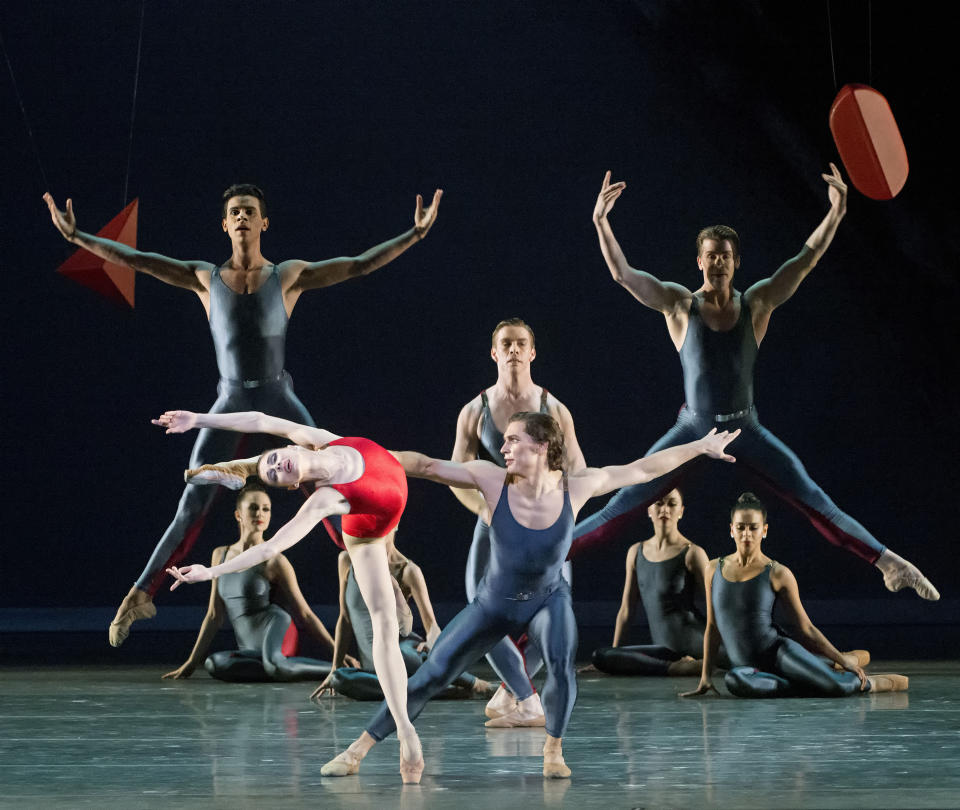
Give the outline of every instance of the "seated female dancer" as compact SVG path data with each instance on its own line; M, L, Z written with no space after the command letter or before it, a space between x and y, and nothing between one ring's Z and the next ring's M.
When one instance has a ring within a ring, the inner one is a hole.
M302 596L292 564L282 554L245 571L224 575L212 582L209 605L196 642L186 662L161 677L175 679L189 678L201 661L212 677L231 682L304 680L327 676L331 668L331 662L302 657L287 657L282 653L283 642L291 621L290 615L271 598L277 590L285 602L294 609L302 624L318 639L332 649L335 641ZM271 501L262 484L251 480L237 495L235 515L240 531L239 541L230 546L222 546L214 550L211 561L214 565L262 543L271 518ZM237 641L238 650L216 652L206 658L206 652L223 622L225 614L229 616Z
M342 551L338 559L340 612L336 626L334 646L334 668L312 694L311 699L338 693L356 700L383 700L384 696L374 671L371 642L371 619L359 591L348 553ZM387 538L387 556L394 585L400 629L400 649L409 676L419 669L440 633L421 568L397 550L392 538ZM489 683L468 673L461 673L442 696L456 698L487 694L493 689ZM412 598L419 611L427 640L412 632L413 618L407 602ZM356 641L359 660L343 664L352 640Z
M708 613L703 645L702 676L697 689L681 696L701 695L713 689L712 674L717 646L722 638L733 667L724 678L728 690L737 697L813 696L826 697L846 696L866 691L901 691L908 688L906 676L889 674L867 676L861 667L870 660L864 650L841 654L810 621L800 601L796 579L790 570L761 553L761 544L768 531L766 508L753 493L743 493L731 510L731 534L736 544L736 554L714 560L708 564L706 584ZM772 620L773 605L781 595L784 606L803 637L803 645L781 633ZM812 653L811 648L830 660L834 666Z
M704 594L704 574L708 561L706 552L679 533L678 524L685 508L680 491L676 487L648 507L648 514L653 524L654 537L629 547L626 560L626 576L620 609L617 615L612 647L601 647L593 652L593 664L597 670L616 675L690 676L700 673L705 617L695 602L695 596ZM642 600L653 641L652 645L622 646L638 598ZM721 650L719 666L726 668L725 654Z
M429 699L507 634L519 635L525 627L540 650L548 673L541 695L546 719L543 776L565 778L571 774L562 757L562 738L576 697L576 676L573 668L577 635L568 586L560 573L571 544L575 515L588 499L632 483L646 482L702 454L733 461L723 450L737 434L710 432L705 438L656 453L624 466L582 469L568 476L562 469L563 433L555 420L545 413L521 412L512 416L505 432L503 451L506 468L479 459L463 463L429 458L418 453L404 452L396 454L407 474L456 487L479 489L486 502L484 519L490 526L491 553L488 568L474 600L445 627L424 664L409 680L408 710L415 719ZM356 742L321 769L321 776L343 776L354 773L372 746L394 731L394 722L384 705Z
M278 435L295 444L266 452L257 458L205 466L187 473L189 480L228 484L237 488L248 474L256 474L268 485L297 488L301 483L314 482L316 488L294 517L269 540L247 549L231 559L210 568L200 565L166 569L176 580L173 589L183 582L194 583L251 567L274 557L300 540L326 516L342 514L343 543L350 556L359 589L370 612L373 629L372 653L375 667L390 711L396 716L401 755L401 774L404 781L418 781L422 760L420 743L406 710L407 673L397 641L399 630L393 588L387 559L386 538L393 534L406 504L407 488L403 469L390 453L369 439L337 436L329 431L298 424L257 412L198 414L186 411L169 411L153 422L173 434L204 427Z

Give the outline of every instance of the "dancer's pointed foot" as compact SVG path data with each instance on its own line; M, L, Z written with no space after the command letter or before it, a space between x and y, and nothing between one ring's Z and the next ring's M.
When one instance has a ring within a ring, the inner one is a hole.
M907 691L909 687L909 678L903 675L887 673L888 674L874 674L868 675L868 681L870 685L870 692L894 692Z
M400 738L400 773L403 784L419 784L425 765L421 745L416 733Z
M122 602L114 619L111 623L108 630L108 638L111 646L118 647L123 644L129 635L131 624L136 620L153 618L156 614L156 609L152 602L151 596L146 592L134 586L128 593Z
M529 697L517 702L515 708L510 712L489 720L485 723L485 727L492 728L541 727L545 726L545 717L539 695L534 693Z
M516 699L502 682L499 687L487 704L485 708L484 712L488 718L494 719L514 711L517 703Z
M888 590L895 592L905 588L913 588L921 598L933 601L939 600L940 594L936 588L920 571L916 566L887 549L881 555L875 565L883 572L884 584Z
M866 650L857 649L846 652L842 652L841 656L844 660L847 666L858 666L861 668L867 667L871 660L870 652ZM834 670L842 670L839 664L834 663Z
M566 766L562 752L562 743L561 738L552 737L548 735L543 750L543 776L547 778L569 778L571 775L571 770Z
M355 741L344 751L321 767L320 776L341 777L358 773L360 763L376 742L374 738L364 731L359 738Z

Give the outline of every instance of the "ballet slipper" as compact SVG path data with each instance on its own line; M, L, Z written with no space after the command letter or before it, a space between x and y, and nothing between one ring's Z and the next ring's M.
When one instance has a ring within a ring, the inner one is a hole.
M348 748L333 759L322 766L320 772L320 776L341 777L358 773L358 772L363 755Z
M529 697L516 703L514 710L489 720L484 725L489 728L545 727L545 717L539 695L535 693Z
M913 588L921 598L932 601L937 601L940 597L938 590L920 571L916 566L887 549L881 555L875 564L882 571L885 587L889 590L895 592L905 588Z
M548 778L564 779L571 777L571 770L565 763L559 738L548 738L547 744L545 743L543 751L543 777Z
M901 675L888 673L886 674L874 674L868 675L868 681L870 685L870 692L894 692L907 691L909 686L909 677Z
M111 646L120 647L128 637L130 632L130 627L133 622L142 619L152 619L156 614L156 609L149 595L144 592L146 599L128 607L124 607L130 598L130 593L122 602L115 618L111 623L108 629L108 639Z
M507 689L502 682L499 687L487 704L484 711L485 715L490 719L494 719L514 711L517 703L516 699Z
M415 734L410 737L404 738L399 738L400 744L400 772L403 784L419 784L425 765L421 747L419 741ZM413 746L409 746L407 740L416 740L416 748L421 749L418 758L412 762L404 754L410 754L409 749Z
M841 655L849 665L854 665L863 668L869 664L871 660L870 652L866 650L857 649L841 653ZM833 666L835 670L843 670L843 667L834 662Z

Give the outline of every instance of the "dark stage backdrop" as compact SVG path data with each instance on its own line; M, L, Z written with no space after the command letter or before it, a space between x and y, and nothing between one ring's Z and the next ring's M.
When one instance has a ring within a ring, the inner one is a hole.
M303 296L290 323L288 365L299 395L323 427L437 455L450 453L458 408L496 377L488 353L490 328L502 317L522 316L537 330L535 378L571 407L588 462L597 466L636 458L671 425L683 398L679 365L661 317L640 305L609 279L589 216L605 169L629 184L611 219L631 264L694 288L699 284L693 239L700 226L722 221L740 229L744 254L737 285L743 290L798 250L828 208L820 174L836 156L826 119L834 93L825 3L529 2L242 3L147 2L128 188L140 203L139 245L175 257L223 261L230 249L219 223L218 194L230 182L253 181L267 189L272 227L263 240L268 259L319 258L356 253L411 226L415 194L445 189L438 222L426 241L373 276ZM192 294L140 277L135 312L125 311L52 272L72 251L52 228L40 193L73 198L81 229L96 231L122 207L140 3L73 3L14 0L0 6L3 38L47 179L43 183L9 77L0 81L4 309L3 390L3 607L114 605L139 571L174 510L193 437L166 437L148 421L166 408L206 409L215 399L216 368L203 310ZM828 254L789 303L776 313L760 354L758 404L762 421L801 455L815 479L847 510L929 574L947 597L960 585L953 559L958 428L954 414L958 307L955 138L946 121L956 101L939 89L954 72L943 22L927 6L873 3L872 82L891 101L911 157L911 177L898 199L880 204L851 192L849 211ZM437 601L462 600L463 569L473 521L445 489L415 481L397 545L422 564ZM877 573L831 546L784 504L773 502L767 553L794 568L806 597L915 600L886 594ZM750 483L735 468L714 463L689 486L683 530L713 555L731 550L725 509ZM868 80L867 3L833 3L838 83ZM311 602L335 602L335 548L316 534L289 552ZM618 599L626 541L574 564L577 600ZM226 497L190 558L207 561L211 547L235 539ZM205 586L163 597L163 604L200 604ZM291 514L299 497L279 493L277 518Z

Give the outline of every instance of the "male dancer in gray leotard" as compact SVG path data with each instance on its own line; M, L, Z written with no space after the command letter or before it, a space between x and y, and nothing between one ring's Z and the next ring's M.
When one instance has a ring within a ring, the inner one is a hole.
M742 294L732 287L733 276L740 263L739 237L727 226L706 227L697 237L698 265L703 274L703 284L695 293L674 282L662 282L650 274L630 267L614 235L607 216L626 186L623 182L611 184L607 171L593 214L601 249L613 277L643 304L662 313L682 364L686 400L675 426L650 448L649 453L689 440L713 426L743 430L738 443L738 462L770 486L781 497L804 514L828 541L879 567L889 591L913 587L922 598L934 600L940 598L935 586L913 565L885 547L857 521L840 510L807 473L797 456L759 423L753 399L753 369L758 347L765 335L773 310L790 298L827 249L846 210L847 188L833 163L830 174L821 175L827 184L830 210L796 256L788 260L769 278L759 281ZM647 505L676 484L678 473L655 483L620 491L605 507L576 528L574 549L622 531L641 518Z
M503 467L505 463L501 450L505 441L498 424L505 426L511 415L520 411L532 411L549 414L556 419L564 434L564 467L569 473L585 468L584 456L577 442L572 417L568 409L558 400L532 381L531 364L536 355L534 331L518 317L499 322L493 331L491 355L498 369L497 382L465 405L459 415L454 449L451 457L453 461L466 462L482 458ZM526 700L536 694L529 680L542 663L534 646L527 646L527 661L509 637L505 637L486 654L488 661L506 687L501 686L489 703L486 711L490 727L512 727L544 724L544 716L538 700ZM466 590L468 599L473 600L487 568L490 555L490 527L479 517L485 505L482 495L476 490L451 488L457 499L478 516L466 569ZM570 564L566 562L562 573L569 584ZM522 705L536 709L533 713L521 711L518 706Z
M426 210L418 194L413 228L356 256L313 262L292 259L275 265L261 254L261 235L269 227L264 194L256 185L233 185L222 194L222 227L232 242L232 256L220 266L200 261L182 261L147 252L78 230L70 198L64 211L58 210L50 193L44 195L55 227L68 241L104 259L147 274L163 282L192 291L200 298L208 317L219 371L218 397L210 413L259 411L302 424L315 425L309 414L294 393L291 380L284 368L286 324L303 291L330 286L377 269L393 260L425 236L435 220L442 191L438 189ZM117 647L126 639L132 621L156 615L152 600L167 567L178 565L192 547L217 489L190 484L186 485L175 516L158 543L146 567L120 605L109 632L110 643ZM188 464L191 470L208 463L236 457L241 435L230 431L200 430Z

